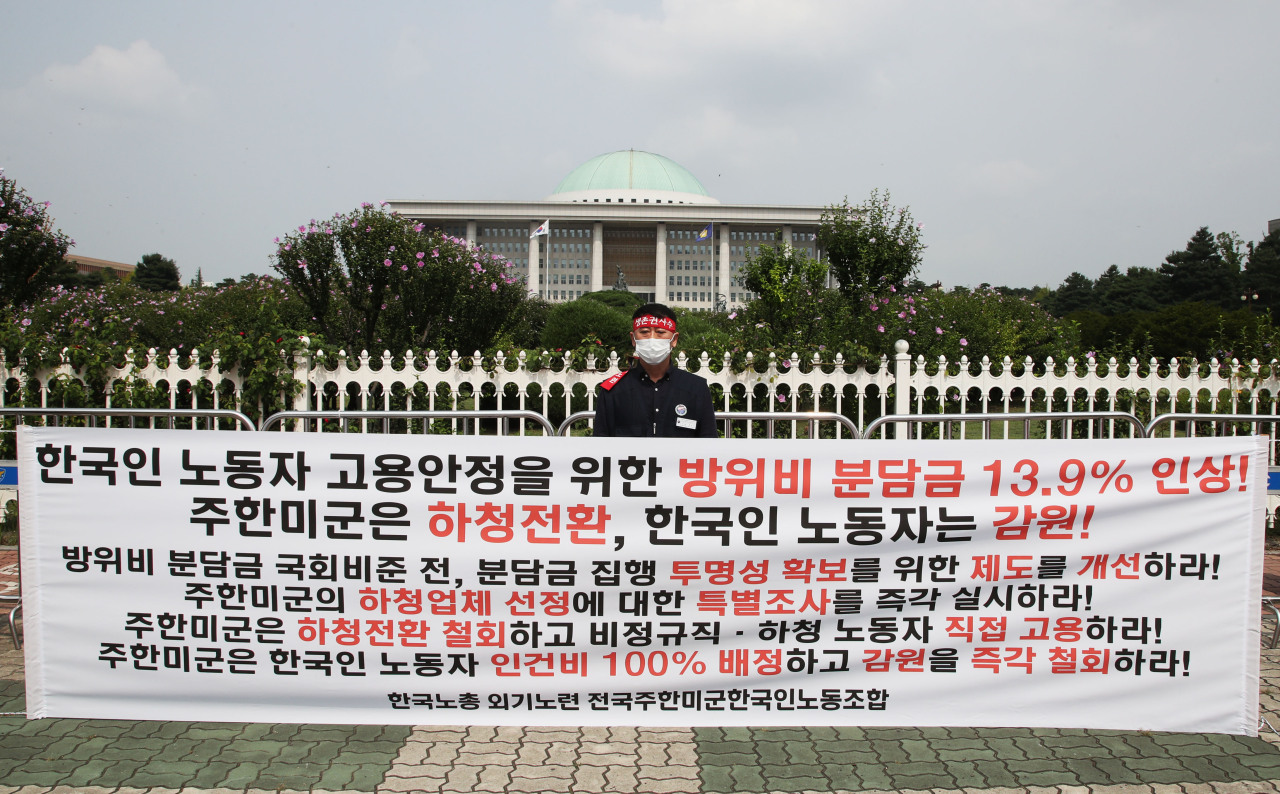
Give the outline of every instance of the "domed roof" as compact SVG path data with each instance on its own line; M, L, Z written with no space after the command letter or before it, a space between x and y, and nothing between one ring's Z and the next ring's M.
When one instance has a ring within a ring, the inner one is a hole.
M571 171L560 183L549 199L559 201L616 201L643 200L647 203L685 203L714 204L719 202L709 196L705 188L697 178L686 169L668 158L648 152L633 150L624 150L597 156Z

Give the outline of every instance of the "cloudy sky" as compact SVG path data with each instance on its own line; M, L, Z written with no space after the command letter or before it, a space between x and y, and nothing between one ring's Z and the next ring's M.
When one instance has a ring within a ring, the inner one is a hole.
M881 188L925 225L923 278L951 284L1057 284L1074 269L1094 277L1111 264L1156 266L1202 225L1257 241L1280 212L1279 2L852 2L848 0L741 0L449 2L31 2L6 4L0 38L0 167L51 209L82 255L128 262L155 250L175 259L187 279L199 268L207 280L269 271L272 238L307 220L382 199L541 199L572 168L597 154L631 147L663 154L686 166L720 201L823 205Z

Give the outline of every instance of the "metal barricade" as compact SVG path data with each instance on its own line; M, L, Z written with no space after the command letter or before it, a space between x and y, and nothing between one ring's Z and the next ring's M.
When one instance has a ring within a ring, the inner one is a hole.
M835 422L848 431L853 439L863 438L862 433L854 422L842 414L831 412L719 412L714 414L716 422L755 421L768 421L768 438L774 438L774 423L778 421L803 422L807 424L810 438L817 438L817 426L819 422ZM565 436L573 423L594 417L594 411L581 411L570 414L556 431L556 435Z
M256 432L256 427L249 417L238 411L227 409L102 408L96 407L73 408L57 407L0 407L0 418L14 417L18 422L27 417L54 418L53 426L60 426L59 418L68 417L87 417L89 427L111 427L110 419L116 417L136 419L147 419L150 427L142 429L154 429L155 419L165 419L168 427L173 428L175 419L188 418L195 420L207 419L207 430L219 430L217 420L224 419L233 421L248 432ZM21 590L16 596L0 596L0 602L7 602L16 604L8 613L6 622L16 648L22 647L17 625L17 620L22 611ZM16 433L16 428L2 428L0 433ZM102 425L97 424L99 416L108 420ZM136 423L131 421L128 426L135 429Z
M13 460L0 460L0 495L4 495L6 507L9 499L8 493L13 493L12 499L16 501L17 484L17 463ZM7 603L15 604L8 613L7 623L16 649L20 647L17 628L17 615L21 612L20 594L20 580L15 580L15 587L19 588L14 594L0 593L0 604Z
M93 407L77 408L47 408L0 407L0 417L13 416L17 417L32 416L58 417L77 416L92 417L126 417L151 419L160 418L168 419L169 428L173 426L172 419L179 418L231 419L241 425L247 430L252 431L256 429L252 420L241 412L229 409L100 408ZM216 430L216 425L211 421L207 429ZM92 422L89 427L97 427L96 422ZM16 432L7 429L3 432ZM104 426L111 426L109 422Z
M992 422L1025 422L1024 438L1031 438L1030 423L1035 422L1064 422L1062 438L1071 438L1069 422L1081 420L1119 421L1130 425L1136 438L1146 437L1146 430L1139 419L1125 412L1082 412L1050 412L1030 414L988 413L966 413L923 415L891 415L878 418L870 423L865 430L863 436L870 439L876 431L890 424L940 424L942 438L950 440L953 436L953 423L981 422L983 428L982 439L991 438L990 427ZM1046 429L1046 438L1053 438ZM907 437L911 437L909 426Z
M1176 437L1176 427L1173 423L1182 422L1189 422L1187 436L1192 437L1196 436L1195 423L1249 423L1254 425L1270 423L1280 423L1280 415L1250 414L1217 414L1195 413L1171 413L1159 416L1151 420L1146 426L1146 432L1148 437L1156 438L1155 430L1160 424L1170 423L1170 437Z
M555 435L556 429L547 418L532 410L445 410L411 411L380 410L358 411L325 410L283 411L267 417L260 422L259 431L269 431L290 420L298 420L303 423L302 432L321 432L321 426L317 424L314 431L310 428L309 421L341 420L338 432L346 432L348 421L360 421L362 432L367 432L367 421L382 419L382 433L390 433L390 421L395 420L422 420L453 419L498 420L499 435L505 435L501 420L514 420L534 422L542 428L547 436Z

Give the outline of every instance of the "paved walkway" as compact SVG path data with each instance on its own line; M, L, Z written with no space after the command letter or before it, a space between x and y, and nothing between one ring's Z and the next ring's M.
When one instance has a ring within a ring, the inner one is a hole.
M702 728L688 729L484 727L328 726L55 719L35 720L0 715L0 794L59 792L97 794L333 791L338 792L757 792L764 793L902 791L1073 794L1077 792L1280 792L1280 736L1271 731L1258 738L1203 734L1037 729L903 728ZM22 712L24 705L23 660L5 632L0 632L0 712ZM1280 651L1262 650L1262 710L1275 725L1280 714ZM1280 555L1268 555L1264 589L1280 595ZM0 549L0 582L17 570L15 554Z

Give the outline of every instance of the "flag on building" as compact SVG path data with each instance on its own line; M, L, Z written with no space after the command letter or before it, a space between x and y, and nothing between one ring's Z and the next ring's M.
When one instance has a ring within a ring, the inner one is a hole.
M696 239L698 242L711 241L713 238L713 223L709 223L697 234Z
M550 221L549 219L535 229L530 236L531 238L539 236L545 236L549 234L549 227Z

